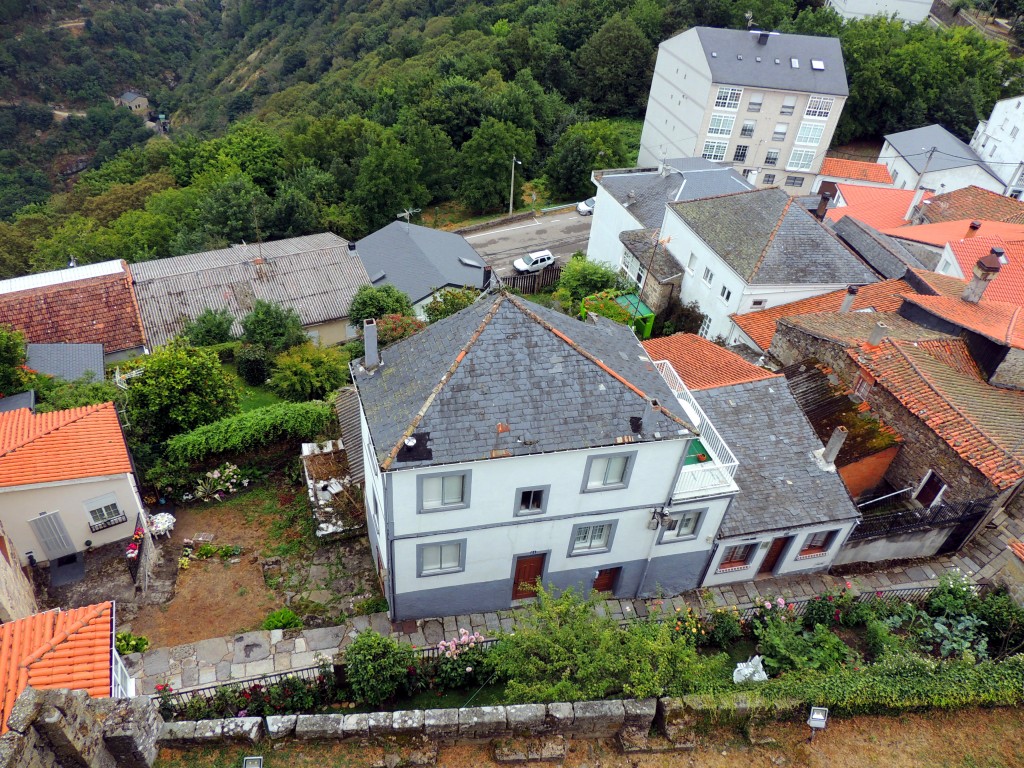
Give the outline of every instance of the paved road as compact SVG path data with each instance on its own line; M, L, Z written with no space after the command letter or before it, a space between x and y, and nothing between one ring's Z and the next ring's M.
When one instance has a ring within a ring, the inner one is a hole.
M509 274L512 270L511 265L513 260L529 252L546 248L552 251L558 263L562 263L574 252L586 249L592 218L578 215L572 208L559 212L543 215L531 220L520 221L512 224L503 224L491 229L466 234L466 240L498 274Z

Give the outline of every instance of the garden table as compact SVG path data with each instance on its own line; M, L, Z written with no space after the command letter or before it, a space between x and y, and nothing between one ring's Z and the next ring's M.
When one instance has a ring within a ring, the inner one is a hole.
M164 512L153 515L150 521L150 526L151 532L155 538L162 535L169 536L173 530L176 521L173 515Z

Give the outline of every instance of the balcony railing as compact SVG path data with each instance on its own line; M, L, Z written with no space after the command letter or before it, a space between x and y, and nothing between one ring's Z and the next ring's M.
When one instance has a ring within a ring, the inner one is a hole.
M674 499L704 494L710 491L735 489L734 476L739 462L669 362L663 360L654 362L657 369L672 391L687 415L699 432L699 439L706 452L707 460L701 463L684 465L673 494Z

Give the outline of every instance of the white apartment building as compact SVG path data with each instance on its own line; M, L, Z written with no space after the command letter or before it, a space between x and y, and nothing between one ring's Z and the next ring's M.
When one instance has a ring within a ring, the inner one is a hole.
M826 4L846 19L861 19L878 15L889 17L894 15L911 24L915 24L925 20L929 17L931 8L931 0L826 0Z
M1020 200L1024 190L1024 128L1024 95L997 101L988 120L980 121L969 146L984 160L1003 184L1003 194Z

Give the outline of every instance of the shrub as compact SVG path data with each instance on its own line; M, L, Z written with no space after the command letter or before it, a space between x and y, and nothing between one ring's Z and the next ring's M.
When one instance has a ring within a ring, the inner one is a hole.
M41 375L35 375L33 384L37 394L36 413L41 413L68 409L117 400L121 398L121 392L112 381L102 379L94 380L93 376L88 373L73 381Z
M358 601L353 607L353 615L370 615L376 613L386 612L388 609L388 601L382 597L372 597Z
M432 323L449 316L473 304L480 294L479 290L466 287L467 288L447 288L435 294L424 309L428 321Z
M988 649L993 658L1001 658L1020 652L1024 647L1024 610L1017 606L1010 595L1004 590L998 590L987 595L978 602L975 615L987 624L983 630L988 640Z
M938 586L930 593L926 606L927 612L933 616L941 616L954 617L973 613L978 606L978 599L967 577L960 574L947 572L940 577Z
M378 343L381 348L412 335L426 327L426 323L414 317L395 314L389 314L377 320Z
M345 652L346 677L353 694L359 701L371 706L377 706L393 698L401 691L409 691L416 668L416 658L411 648L388 637L384 637L369 629L359 634L348 647Z
M901 641L894 635L885 623L877 619L871 619L866 623L864 637L866 649L872 658L878 659L888 651L900 649Z
M235 340L222 343L203 346L203 349L216 353L219 359L223 363L234 361L237 353L242 346L240 341Z
M264 630L268 630L302 628L303 624L301 618L290 609L285 607L274 611L267 615L260 627Z
M977 658L986 658L988 638L984 634L985 622L971 614L956 616L943 615L934 618L930 626L926 626L920 634L921 645L926 651L938 653L943 659L952 656L963 657L968 653Z
M708 620L709 625L707 635L709 642L721 648L725 649L742 636L742 630L738 610L734 608L716 608Z
M481 644L484 639L479 633L471 633L463 627L457 637L450 640L441 640L438 645L438 654L426 668L426 676L430 687L442 690L458 690L480 682L484 675L485 650Z
M147 637L134 635L130 632L118 632L115 636L115 648L118 654L125 656L134 653L141 653L145 651L149 648L150 642Z
M802 630L799 619L779 612L755 623L754 630L764 656L764 666L769 672L777 674L782 672L805 669L828 671L842 665L848 658L851 652L844 642L824 625L817 625L810 631Z
M261 345L274 354L306 342L308 338L302 327L302 320L293 308L284 308L277 304L257 299L252 310L242 319L243 337L248 343Z
M351 302L349 310L349 318L351 323L358 327L362 326L364 320L371 318L379 319L392 314L409 316L413 314L412 304L409 296L391 285L376 286L368 285L363 285L357 291Z
M341 351L335 348L324 348L308 343L293 348L277 357L275 361L274 371L269 383L270 388L283 398L294 401L304 401L322 399L348 382L349 378L347 356Z
M215 310L207 308L194 319L185 324L182 333L194 346L206 346L223 344L232 340L233 336L231 330L235 319L227 308Z
M564 306L579 307L584 297L609 289L627 288L619 274L614 270L597 263L588 261L582 252L573 255L569 261L563 266L555 296Z
M235 357L239 375L249 386L260 386L265 384L270 374L270 357L266 348L259 344L245 344L238 350Z
M629 311L615 300L621 294L617 291L603 291L583 298L580 307L580 313L581 319L585 319L590 312L624 325L630 325L631 315Z

